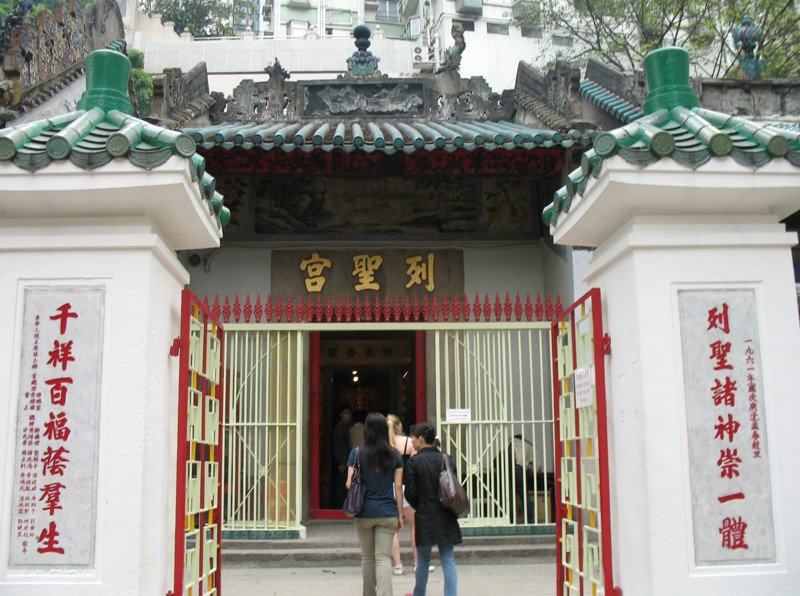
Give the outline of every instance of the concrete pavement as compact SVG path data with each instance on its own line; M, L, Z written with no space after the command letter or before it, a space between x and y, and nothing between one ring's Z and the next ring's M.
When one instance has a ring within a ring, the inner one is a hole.
M359 596L362 591L361 573L359 567L305 567L283 568L234 568L226 569L223 564L222 577L222 593L226 596ZM501 565L458 565L459 596L489 596L493 595L512 596L530 595L534 596L555 594L555 563L539 563ZM394 596L402 596L414 589L414 578L412 569L407 567L405 575L393 577ZM443 592L443 578L435 552L432 562L437 569L430 574L427 592L428 596L440 596Z

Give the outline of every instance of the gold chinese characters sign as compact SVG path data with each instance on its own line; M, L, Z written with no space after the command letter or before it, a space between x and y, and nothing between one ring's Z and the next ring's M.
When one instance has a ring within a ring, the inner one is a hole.
M327 250L323 248L311 248L306 251L274 251L272 255L272 285L282 293L294 296L316 295L333 297L344 296L367 298L394 296L450 295L463 292L463 253L457 250L396 249L386 250L378 248L359 250Z

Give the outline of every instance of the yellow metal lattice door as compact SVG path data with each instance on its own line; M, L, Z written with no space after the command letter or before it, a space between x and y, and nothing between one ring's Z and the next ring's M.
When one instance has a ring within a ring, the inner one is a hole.
M466 526L514 526L552 523L554 442L551 394L549 323L448 326L433 333L435 368L436 421L443 450L455 458L458 470L471 501L470 515L461 522Z
M276 330L263 325L227 325L226 330L226 371L228 399L224 413L223 430L225 457L223 468L224 497L223 502L223 529L227 531L262 531L300 527L302 479L302 408L303 334L295 330Z
M552 327L554 392L554 406L557 410L556 425L556 485L558 500L556 516L557 556L557 591L564 596L580 595L619 594L613 583L610 524L604 355L610 352L608 338L603 333L600 294L599 289L592 289L562 314Z

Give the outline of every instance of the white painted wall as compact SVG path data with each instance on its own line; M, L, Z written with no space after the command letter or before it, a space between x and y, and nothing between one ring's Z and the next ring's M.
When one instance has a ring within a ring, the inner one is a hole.
M135 30L130 38L131 47L144 51L146 71L157 74L168 68L180 68L185 72L202 62L206 62L211 90L229 94L242 79L268 80L264 68L273 63L276 57L295 80L322 78L347 72L346 61L356 50L352 36L333 36L308 39L281 36L256 38L249 40L235 38L195 40L175 34L171 28L161 25L158 14L151 17L138 13L135 22ZM487 34L487 22L508 23L510 6L502 5L485 6L485 17L475 20L475 31L465 32L466 49L462 56L460 72L462 78L483 77L494 91L499 92L514 87L519 60L541 67L554 56L549 37L542 39L523 37L519 29L510 26L509 35ZM373 32L369 51L380 58L379 71L390 76L405 76L419 71L413 67L413 48L420 43L417 39L388 39ZM466 17L455 14L455 4L451 1L449 10L436 18L435 26L431 30L437 36L439 48L444 52L454 44L450 31L453 19L462 20Z
M26 284L65 285L93 284L106 288L105 321L102 358L96 541L96 561L93 569L36 569L26 572L8 569L8 543L10 516L2 515L0 525L0 593L20 596L50 594L84 596L104 594L165 594L172 586L172 563L174 551L175 477L177 422L177 359L168 357L168 349L179 330L180 293L189 276L147 220L109 220L71 224L63 220L3 221L0 237L0 325L8 331L7 340L0 343L0 376L4 381L0 428L9 429L2 439L3 465L0 474L0 511L10 511L15 474L15 435L20 378L19 359L23 290Z
M730 596L761 594L793 594L800 582L800 517L795 513L800 496L800 479L792 460L800 418L800 402L795 398L800 377L796 361L800 346L800 330L790 249L798 240L777 222L799 208L800 169L779 158L756 170L739 165L731 158L713 159L697 170L688 170L668 158L642 169L616 157L605 161L603 171L552 229L556 243L596 247L583 276L588 286L601 288L605 331L610 335L611 354L606 360L611 515L615 585L627 593L654 596L681 594L723 594ZM688 433L678 290L683 289L754 289L761 360L772 491L772 503L777 561L772 564L695 565Z
M679 593L740 595L793 593L800 581L800 518L795 514L800 484L793 461L797 425L800 421L800 402L794 397L800 380L795 358L800 349L800 335L789 247L797 240L771 217L703 217L668 218L637 217L596 250L585 277L590 285L601 288L606 328L611 337L612 352L607 361L611 487L615 582L625 593L663 595ZM736 565L700 567L694 564L692 517L687 431L677 291L684 288L754 288L756 292L766 419L778 561L769 565Z
M166 594L173 586L176 484L178 360L169 356L169 349L180 331L181 292L190 277L175 255L177 249L200 249L218 245L221 231L184 158L175 156L151 172L120 158L88 173L64 159L32 174L11 163L0 164L0 328L5 330L0 346L0 429L10 429L0 437L0 594L27 596L55 594L70 596ZM88 284L105 288L105 312L102 351L95 560L91 568L9 569L9 544L13 488L18 479L15 467L17 420L21 378L20 341L24 286L33 283L52 286Z

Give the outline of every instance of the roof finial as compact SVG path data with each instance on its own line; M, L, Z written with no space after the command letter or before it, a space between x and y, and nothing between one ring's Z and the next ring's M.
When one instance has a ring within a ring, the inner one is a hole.
M650 114L660 109L671 109L675 107L682 106L690 109L699 106L699 100L689 84L689 55L684 49L675 47L664 47L651 52L643 59L648 83L649 91L643 107L645 114Z
M347 60L348 71L354 76L365 77L375 75L380 58L373 55L368 49L372 43L369 40L371 32L367 26L362 24L355 27L353 33L358 51L354 52Z
M118 110L129 115L133 115L133 108L128 93L128 84L131 68L130 60L123 54L113 50L102 49L92 52L86 59L86 89L76 107L87 110L96 107L105 111Z

